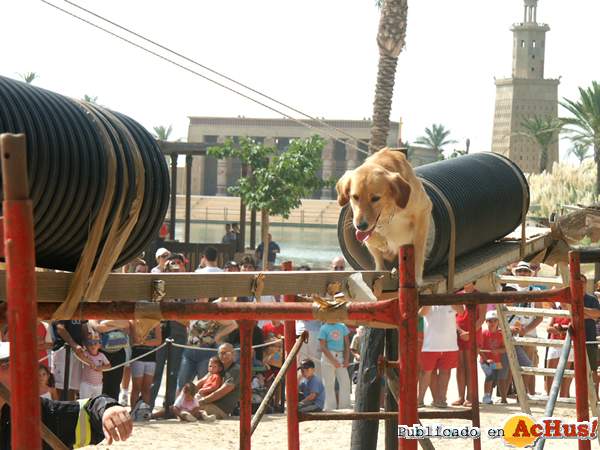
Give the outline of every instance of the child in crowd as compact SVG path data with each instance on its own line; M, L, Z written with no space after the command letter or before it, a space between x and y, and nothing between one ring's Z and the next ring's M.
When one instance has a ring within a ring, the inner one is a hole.
M509 368L502 364L502 356L505 350L502 333L499 327L497 312L492 310L486 312L485 318L487 329L482 329L480 337L480 364L486 376L484 386L484 395L482 401L485 404L492 404L492 391L494 382L505 379ZM506 392L500 392L501 398L500 403L507 403L506 396Z
M565 340L571 321L570 317L553 317L547 329L550 339L559 340ZM562 351L562 347L549 347L547 357L547 368L556 368ZM568 377L564 377L560 389L560 397L568 398L572 378ZM571 347L566 368L571 370L573 367L574 355L573 350ZM553 377L545 377L545 390L548 395L553 381ZM566 309L566 305L557 302L554 309Z
M322 352L321 361L321 374L325 390L325 410L343 409L351 408L350 395L351 384L348 372L349 358L349 331L345 324L341 323L326 323L321 326L319 334L319 340ZM337 379L339 387L339 407L336 403L335 383Z
M197 420L203 420L212 422L216 420L216 415L207 415L206 411L200 409L198 400L195 396L196 392L196 387L192 382L188 382L183 387L182 391L175 401L174 405L171 408L172 413L182 421L193 422Z
M82 377L79 391L81 399L90 398L102 394L103 380L103 375L102 370L112 367L107 358L104 354L99 352L100 348L100 338L98 333L94 331L89 334L85 344L86 351L84 351L85 361L82 372Z
M310 359L306 359L301 362L299 369L301 370L302 378L299 384L299 412L309 412L322 411L325 403L325 389L323 383L315 374L315 363Z
M41 362L39 365L39 383L40 397L45 398L52 400L59 400L58 394L55 388L55 384L54 377L47 366Z
M198 397L205 397L218 389L222 385L223 381L221 374L224 369L222 361L216 356L210 358L208 366L208 373L198 381L195 387L198 393Z

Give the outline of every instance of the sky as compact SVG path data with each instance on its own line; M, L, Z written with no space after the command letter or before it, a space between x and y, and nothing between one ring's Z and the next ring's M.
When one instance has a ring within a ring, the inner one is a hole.
M330 119L361 119L371 117L378 58L376 40L379 12L373 0L222 0L218 1L148 0L76 0L79 4L310 115ZM98 96L98 103L132 116L150 130L156 125L173 125L172 138L187 138L188 116L280 117L278 114L118 40L37 0L3 0L0 9L4 20L0 32L2 51L0 75L17 78L19 73L32 71L40 73L36 85L73 97ZM512 56L511 24L523 20L523 0L409 0L406 46L399 59L391 120L403 119L403 140L414 141L430 124L439 123L450 129L458 149L470 137L472 151L490 151L495 97L494 78L510 77ZM600 71L593 38L600 13L600 2L589 0L539 0L537 20L551 25L546 39L546 78L560 78L559 98L578 98L578 86L587 87ZM61 0L48 0L64 8L78 11ZM570 143L561 141L561 154L565 155Z

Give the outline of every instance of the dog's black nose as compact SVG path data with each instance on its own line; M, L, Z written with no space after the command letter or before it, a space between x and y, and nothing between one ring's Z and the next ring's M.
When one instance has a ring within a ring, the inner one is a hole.
M362 231L366 231L367 230L369 225L368 224L366 221L361 221L357 226L358 230Z

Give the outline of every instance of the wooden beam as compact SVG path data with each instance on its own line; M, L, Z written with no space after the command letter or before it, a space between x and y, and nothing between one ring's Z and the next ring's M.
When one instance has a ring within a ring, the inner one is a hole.
M164 280L167 299L193 299L201 297L244 296L253 295L252 284L258 272L223 273L170 273L148 274L128 274L116 273L110 274L98 301L131 301L148 300L152 298L152 289L154 280ZM307 293L325 294L329 283L336 282L341 283L355 272L315 271L294 271L292 272L264 272L264 284L263 295L289 294ZM73 273L36 272L38 287L38 302L61 302L65 299L73 277ZM389 290L397 289L397 280L391 278L389 273L370 271L362 272L366 283L371 286L379 276L384 275L384 289ZM0 270L0 301L6 301L6 272Z

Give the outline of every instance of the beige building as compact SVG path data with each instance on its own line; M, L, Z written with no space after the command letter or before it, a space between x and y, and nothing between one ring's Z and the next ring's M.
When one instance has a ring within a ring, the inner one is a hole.
M323 163L321 174L323 178L338 178L347 170L357 167L365 159L370 137L371 120L322 120L331 126L325 130L336 139L319 132L323 125L315 121L302 121L314 128L310 128L289 119L279 119L208 117L190 117L188 136L188 142L221 143L227 138L250 137L265 145L276 146L280 152L284 152L293 138L307 138L317 133L326 138L326 145L323 151ZM206 156L194 157L192 171L192 194L227 196L226 188L235 183L242 173L239 161L231 160L219 160ZM391 122L388 145L395 146L398 140L399 122ZM335 188L328 188L314 195L314 198L335 199Z
M537 22L537 0L524 0L524 11L523 22L514 24L511 30L513 34L512 78L496 80L496 97L492 144L492 151L507 156L526 173L539 173L540 150L538 144L527 137L517 134L522 130L521 123L526 118L537 116L556 118L558 113L558 79L544 79L544 67L546 43L546 32L550 29L548 25ZM551 169L553 163L558 161L558 141L549 148L547 171Z

